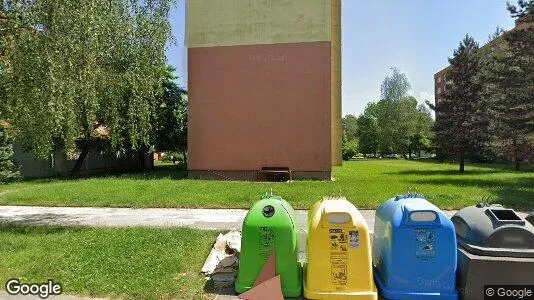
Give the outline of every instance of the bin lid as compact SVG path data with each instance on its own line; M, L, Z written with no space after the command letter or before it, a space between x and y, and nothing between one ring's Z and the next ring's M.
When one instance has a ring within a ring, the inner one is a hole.
M467 207L457 212L451 219L455 227L457 236L458 244L470 252L478 255L516 257L534 257L534 226L516 214L514 210L505 208L500 205L489 205L479 204L479 205Z
M263 195L261 199L254 204L248 212L243 225L246 223L251 224L264 224L266 220L271 220L270 224L277 224L277 226L284 226L289 225L294 228L296 227L296 215L295 211L289 203L279 196L269 195Z

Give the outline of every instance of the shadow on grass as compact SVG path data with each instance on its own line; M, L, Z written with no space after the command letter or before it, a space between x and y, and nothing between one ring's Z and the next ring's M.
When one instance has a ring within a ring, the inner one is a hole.
M166 166L155 166L153 169L144 171L133 172L114 176L114 177L123 178L133 179L150 180L165 179L180 180L187 179L187 170L179 169L174 166L164 165Z
M521 209L532 210L534 209L534 178L530 177L522 177L510 180L497 180L493 179L489 180L484 179L464 178L466 179L448 178L412 180L413 184L430 185L451 185L476 187L485 189L491 192L494 196L493 202L501 204L508 207Z
M26 178L21 182L42 183L47 183L60 180L65 181L85 179L112 178L134 179L143 180L152 180L165 179L180 180L187 179L187 171L172 165L158 165L151 169L145 170L124 171L106 172L98 174L88 174L73 176L58 176L43 178Z
M45 213L40 213L36 214L32 214L19 216L5 217L7 216L0 216L0 224L2 224L9 228L11 226L15 227L18 226L59 226L59 224L67 224L76 226L76 218L71 215L67 214Z
M444 176L442 175L448 176L461 175L459 176L468 175L477 175L490 174L505 173L509 173L509 170L493 169L489 169L485 170L466 170L465 173L461 173L457 170L408 170L393 172L386 172L382 174L391 175L407 175L428 176Z
M225 295L234 296L236 295L233 284L232 286L219 287L215 286L213 280L207 280L204 286L204 292L210 294L221 295Z
M17 222L7 221L3 218L0 218L0 232L2 233L19 234L27 236L29 235L40 236L44 234L48 235L59 234L66 232L76 232L84 230L84 228L80 226L75 226L71 227L54 225L32 225L24 223Z

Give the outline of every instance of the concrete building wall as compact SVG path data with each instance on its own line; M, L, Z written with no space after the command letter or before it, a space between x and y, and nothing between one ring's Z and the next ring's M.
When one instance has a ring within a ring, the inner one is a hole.
M67 157L65 153L61 151L55 151L53 155L48 159L43 159L37 158L30 152L25 152L18 143L14 143L14 159L20 168L21 174L24 178L49 177L56 176L69 176L76 162L76 159ZM130 155L126 155L118 156L113 153L107 152L103 153L95 149L91 149L88 155L84 161L77 175L88 174L96 174L109 172L126 171L132 171L141 169L141 161L137 152ZM154 165L152 153L146 153L142 159L143 168L152 168Z
M341 124L340 90L340 84L333 82L332 77L340 78L340 68L332 69L340 60L340 44L331 42L333 32L338 35L339 28L333 31L332 7L334 3L330 0L291 0L269 1L245 0L188 0L187 5L187 33L189 88L188 167L190 176L197 178L244 179L258 178L253 174L265 167L289 168L297 177L304 177L330 179L333 151L334 119L339 116L339 129ZM332 104L334 97L340 104ZM339 142L339 156L342 147Z
M260 44L271 44L305 42L330 41L331 29L331 0L325 0L195 0L187 0L187 44L188 48L223 46Z
M332 145L331 144L332 152L332 164L335 166L342 166L342 127L341 123L342 115L342 111L341 68L342 63L341 58L341 0L332 0L331 3L331 117L332 123L331 127Z

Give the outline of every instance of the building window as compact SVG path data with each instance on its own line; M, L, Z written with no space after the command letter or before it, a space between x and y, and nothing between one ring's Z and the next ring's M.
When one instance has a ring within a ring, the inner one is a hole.
M438 93L439 95L442 91L442 88L440 87L438 87Z
M437 78L437 83L440 83L442 78L441 77L439 74Z

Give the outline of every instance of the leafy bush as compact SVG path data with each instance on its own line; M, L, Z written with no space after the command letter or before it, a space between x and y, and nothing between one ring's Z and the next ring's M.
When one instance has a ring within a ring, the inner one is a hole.
M343 141L342 152L342 157L344 161L348 161L358 153L358 145L356 141L356 140L353 139L348 141Z

